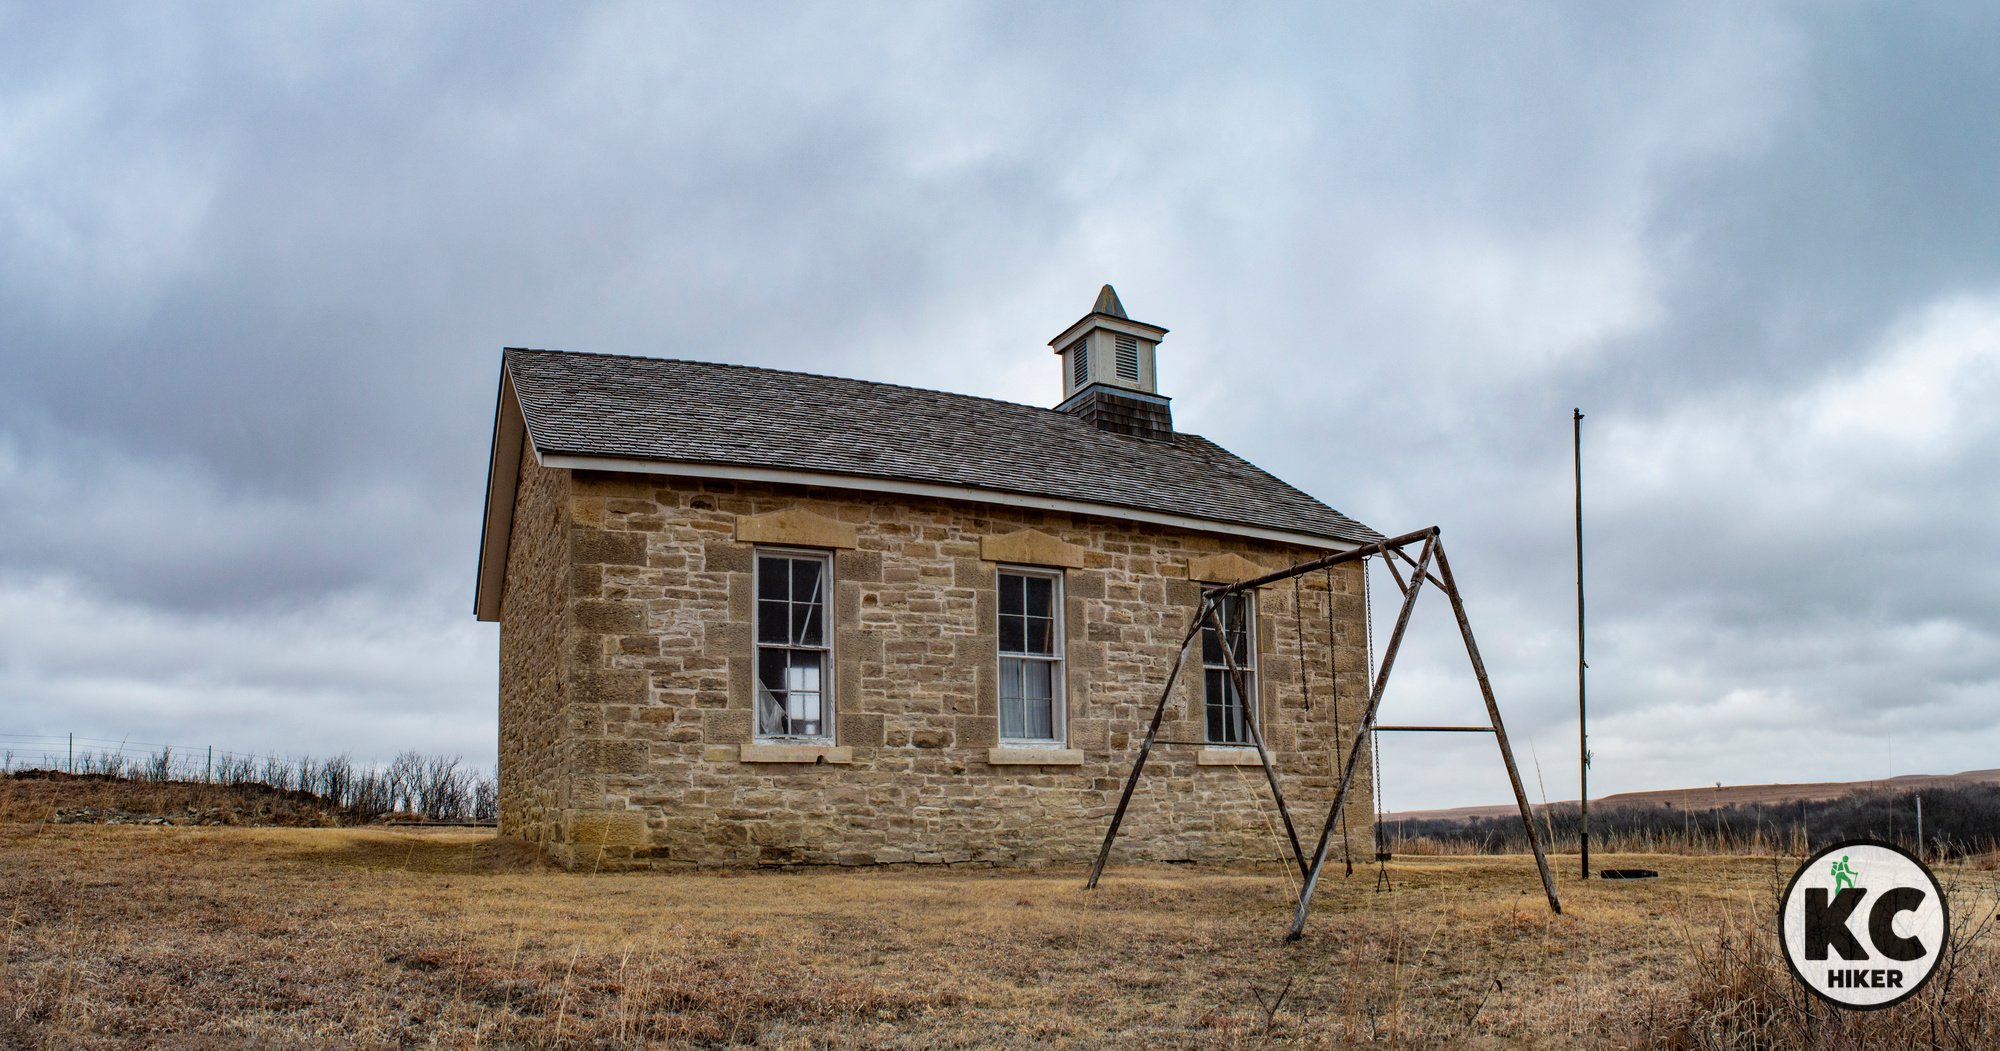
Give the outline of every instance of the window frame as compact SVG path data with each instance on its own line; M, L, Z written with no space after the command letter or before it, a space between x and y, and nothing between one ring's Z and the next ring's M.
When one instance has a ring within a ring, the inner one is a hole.
M1209 696L1210 672L1219 672L1224 676L1225 700L1221 707L1227 719L1227 695L1233 691L1227 660L1212 665L1208 660L1206 643L1213 629L1205 617L1201 632L1203 683L1202 732L1204 745L1214 747L1254 747L1263 727L1256 721L1262 713L1258 701L1260 690L1257 601L1254 591L1241 591L1224 598L1222 602L1240 601L1243 610L1245 654L1238 668L1244 679L1241 699L1243 724L1241 740L1218 740L1211 734L1209 714L1214 705ZM1222 630L1221 644L1226 655L1231 625L1224 606L1217 606L1216 618Z
M834 623L834 551L758 544L752 550L751 639L752 743L833 744L835 740L836 683L835 664L836 633ZM821 564L824 584L820 602L823 644L817 647L780 643L767 643L761 640L763 560L768 557L799 561L815 561ZM795 652L818 652L823 653L820 678L820 734L771 734L764 731L761 715L761 695L765 690L762 675L762 654L768 649Z
M1067 652L1065 602L1065 571L1060 568L1003 564L996 567L995 578L996 718L998 725L996 738L1003 748L1065 748L1067 744ZM1004 615L1001 609L1000 595L1004 579L1010 576L1051 580L1052 654L1042 654L1004 650L998 624ZM1011 659L1032 661L1052 665L1050 707L1051 737L1007 737L1004 713L1007 662Z

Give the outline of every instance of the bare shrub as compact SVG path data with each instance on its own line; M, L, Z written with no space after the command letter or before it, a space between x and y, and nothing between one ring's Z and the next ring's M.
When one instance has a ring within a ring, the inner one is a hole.
M407 750L395 757L389 765L387 772L392 810L416 813L419 802L422 775L425 763L422 754Z
M412 807L429 820L455 820L470 809L469 787L459 767L460 757L433 756L424 760L419 776L419 807Z
M473 785L471 818L476 821L487 822L497 821L498 810L497 784L495 779L481 776L476 779Z

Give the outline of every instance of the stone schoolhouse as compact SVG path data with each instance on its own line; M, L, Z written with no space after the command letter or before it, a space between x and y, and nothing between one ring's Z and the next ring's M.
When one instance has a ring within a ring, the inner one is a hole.
M1198 435L1177 432L1155 378L1155 353L1167 329L1131 320L1108 285L1090 311L1052 340L1065 396L1053 410L895 385L732 365L522 349L503 353L474 611L500 625L499 774L501 833L536 843L561 864L593 868L907 863L1084 864L1092 858L1202 589L1380 538L1378 534ZM1227 601L1222 618L1190 651L1156 748L1120 836L1116 860L1226 862L1286 855L1247 723L1256 718L1305 836L1332 799L1338 733L1351 737L1365 702L1364 586L1358 563ZM1370 835L1366 761L1347 814L1357 851ZM1224 645L1248 673L1242 694L1225 673Z

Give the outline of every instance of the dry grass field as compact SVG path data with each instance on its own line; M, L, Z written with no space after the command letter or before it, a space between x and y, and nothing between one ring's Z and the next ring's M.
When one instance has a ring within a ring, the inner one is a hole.
M1659 881L1579 883L1573 858L1558 859L1565 915L1550 916L1527 858L1417 858L1392 863L1393 892L1374 894L1374 866L1325 882L1306 940L1282 943L1294 882L1286 871L1115 867L1097 892L1081 890L1081 872L897 870L618 875L557 873L490 832L0 824L0 1047L693 1047L1854 1046L2000 1045L1992 928L1971 937L1953 981L1891 1011L1840 1016L1806 1007L1767 944L1771 903L1794 863L1766 858L1605 857L1662 871ZM1994 909L1995 873L1951 867L1955 920L1968 931Z

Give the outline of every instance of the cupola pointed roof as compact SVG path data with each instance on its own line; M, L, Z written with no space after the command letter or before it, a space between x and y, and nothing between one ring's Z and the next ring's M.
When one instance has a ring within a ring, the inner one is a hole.
M1129 319L1127 314L1121 303L1113 286L1107 283L1103 286L1098 294L1092 309L1092 313L1103 314L1122 319Z

